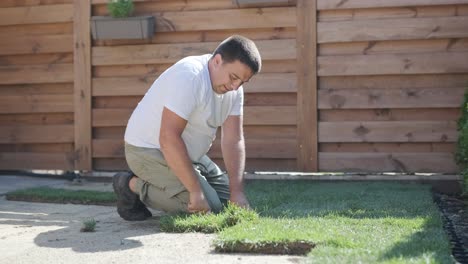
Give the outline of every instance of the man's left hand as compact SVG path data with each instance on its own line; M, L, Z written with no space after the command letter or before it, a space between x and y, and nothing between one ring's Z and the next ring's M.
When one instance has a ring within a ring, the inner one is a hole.
M230 202L240 207L249 209L250 207L249 203L244 193L242 192L239 192L235 193L231 193L230 198Z

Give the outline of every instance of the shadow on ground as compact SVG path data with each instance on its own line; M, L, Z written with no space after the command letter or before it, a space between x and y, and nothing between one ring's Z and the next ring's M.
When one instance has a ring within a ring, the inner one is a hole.
M448 263L447 260L451 259L450 254L450 250L447 245L446 247L432 243L426 238L431 237L440 237L442 240L446 235L443 229L440 228L439 222L432 219L427 219L424 223L420 231L414 233L409 237L400 241L390 248L386 250L384 254L380 256L379 261L387 261L393 259L397 259L401 257L410 258L417 257L425 253L431 252L433 256L436 263ZM420 250L415 250L415 245L420 244L425 243L424 252Z
M0 226L5 225L9 227L2 227L2 235L1 239L8 239L9 236L14 236L23 235L41 230L46 230L38 234L34 239L34 243L40 247L57 248L70 248L76 252L88 252L92 253L109 251L126 250L143 246L141 242L133 238L154 234L159 232L159 217L155 216L148 220L140 222L127 222L120 218L116 212L115 207L101 206L30 203L16 202L7 202L2 200L0 210ZM80 232L84 221L91 218L97 221L95 232Z

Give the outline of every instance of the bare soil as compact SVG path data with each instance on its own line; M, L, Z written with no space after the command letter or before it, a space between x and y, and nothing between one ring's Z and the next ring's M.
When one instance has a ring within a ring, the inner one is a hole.
M452 249L452 254L459 263L468 263L468 197L464 197L456 195L449 195L438 193L434 193L434 200L440 208L444 222L444 228L450 240Z
M224 252L247 253L267 254L282 255L306 255L315 247L314 243L303 241L290 241L292 242L272 243L256 244L244 243L240 242L232 247L220 248L216 247L215 250L218 252Z

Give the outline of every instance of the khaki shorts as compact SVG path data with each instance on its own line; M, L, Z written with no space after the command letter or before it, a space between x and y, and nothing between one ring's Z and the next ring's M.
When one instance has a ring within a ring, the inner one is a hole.
M146 205L152 208L169 212L187 211L189 199L189 193L181 182L168 166L161 151L155 148L148 148L138 147L125 143L125 155L128 165L132 171L137 176L136 187L142 202ZM199 162L193 164L194 171L198 178L202 189L211 209L215 213L221 211L229 199L229 180L227 174L221 171L217 165L205 155L201 158Z

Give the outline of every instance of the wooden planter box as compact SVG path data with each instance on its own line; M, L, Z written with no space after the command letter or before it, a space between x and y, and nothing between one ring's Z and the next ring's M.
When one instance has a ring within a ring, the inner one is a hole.
M94 16L91 20L91 27L92 35L93 39L97 40L114 39L148 39L153 37L154 33L154 28L155 20L153 16L140 16L121 18L116 18L105 16Z

